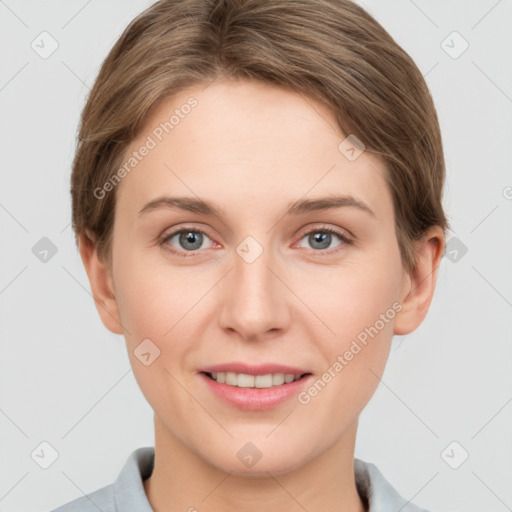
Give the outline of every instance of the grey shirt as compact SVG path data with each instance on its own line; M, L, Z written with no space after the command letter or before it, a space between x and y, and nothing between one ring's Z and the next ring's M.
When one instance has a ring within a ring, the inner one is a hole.
M142 482L152 474L154 460L154 447L141 447L131 453L114 483L99 489L89 494L78 498L59 507L50 512L154 512L147 498ZM394 488L390 485L376 466L360 459L354 458L355 481L359 493L369 512L428 512L427 510L420 508L401 497Z

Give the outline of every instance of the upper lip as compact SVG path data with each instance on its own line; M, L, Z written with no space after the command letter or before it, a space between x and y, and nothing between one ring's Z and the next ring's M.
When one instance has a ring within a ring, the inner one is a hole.
M307 369L272 363L268 363L256 365L247 364L242 362L230 362L200 368L200 372L210 373L229 372L241 374L255 375L262 375L279 373L299 375L310 373Z

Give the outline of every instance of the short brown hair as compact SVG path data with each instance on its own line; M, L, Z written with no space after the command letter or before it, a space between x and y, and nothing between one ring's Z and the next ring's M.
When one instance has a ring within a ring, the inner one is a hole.
M445 168L441 135L435 107L422 74L409 56L371 15L350 0L160 0L136 17L125 30L104 61L82 113L71 179L72 218L75 235L89 232L94 239L100 256L110 262L115 206L115 188L99 200L93 192L105 184L120 167L127 145L138 135L151 108L160 101L192 85L213 80L219 76L252 80L287 88L324 102L334 114L343 134L354 134L368 150L379 154L386 163L388 184L392 195L395 215L395 229L403 265L409 272L416 267L414 244L432 225L440 226L444 231L449 228L442 204Z

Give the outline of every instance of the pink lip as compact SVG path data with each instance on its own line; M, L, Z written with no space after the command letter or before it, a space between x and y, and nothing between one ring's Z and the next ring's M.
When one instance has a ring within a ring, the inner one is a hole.
M267 388L244 388L217 382L201 371L198 375L215 395L230 405L242 410L255 411L262 411L275 407L297 395L313 378L313 374L308 374L293 382ZM271 366L272 370L268 371L269 366L249 367L245 364L243 369L239 364L234 365L222 365L210 367L204 370L209 372L228 371L224 368L237 368L236 373L244 373L256 375L262 375L270 373L289 373L298 374L307 373L300 369L275 365ZM211 368L221 368L221 370L216 370Z
M202 368L198 371L210 373L226 372L239 373L251 375L263 375L277 373L300 375L307 373L312 373L306 369L278 364L269 363L258 365L252 365L240 362L233 362L231 363L220 364Z

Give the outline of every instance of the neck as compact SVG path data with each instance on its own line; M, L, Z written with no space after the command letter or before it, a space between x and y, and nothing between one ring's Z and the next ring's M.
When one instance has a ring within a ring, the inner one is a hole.
M264 510L278 510L282 512L318 512L322 511L351 512L367 512L357 491L353 465L357 420L336 443L317 457L303 465L285 473L273 474L267 472L265 476L245 476L226 472L213 466L190 450L163 425L155 415L155 458L153 472L144 482L145 491L154 512L211 512L221 510L225 512L260 512Z

